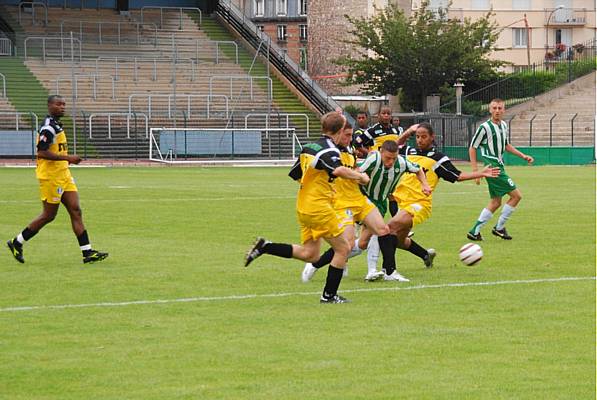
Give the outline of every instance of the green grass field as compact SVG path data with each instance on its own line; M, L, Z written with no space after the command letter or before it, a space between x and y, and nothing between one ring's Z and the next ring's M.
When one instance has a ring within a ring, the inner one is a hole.
M0 263L0 399L539 399L595 399L595 167L511 167L508 171L523 192L523 201L507 226L514 239L508 243L490 235L490 225L484 229L484 258L480 265L468 268L458 262L458 249L467 241L464 235L488 199L485 185L440 183L435 194L433 217L416 230L416 241L439 252L434 269L427 270L411 253L397 252L399 271L411 279L411 283L364 282L365 255L350 260L350 273L340 286L352 304L320 305L317 301L326 275L322 270L308 285L300 283L301 262L263 256L246 269L241 266L244 253L258 233L285 243L299 240L294 208L296 184L286 177L287 168L81 168L73 169L80 191L84 217L94 248L111 252L107 261L90 266L84 265L65 210L25 246L26 265L17 264L1 242ZM0 173L0 236L6 241L25 227L41 208L33 169L1 168Z

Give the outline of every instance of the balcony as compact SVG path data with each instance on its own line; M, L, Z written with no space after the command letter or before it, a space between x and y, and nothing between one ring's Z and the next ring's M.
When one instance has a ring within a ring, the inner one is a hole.
M586 9L578 9L568 8L556 9L553 8L549 9L545 9L545 18L544 16L545 23L543 24L555 27L556 26L582 26L586 25ZM551 14L551 18L548 20Z

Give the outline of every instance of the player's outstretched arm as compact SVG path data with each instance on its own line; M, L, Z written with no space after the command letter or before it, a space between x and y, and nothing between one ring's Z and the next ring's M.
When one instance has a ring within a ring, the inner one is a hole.
M505 148L505 150L525 160L528 164L532 164L534 162L534 158L521 152L515 147L512 145L508 143Z
M60 155L51 151L47 150L38 150L37 153L38 158L40 158L55 161L67 161L71 164L79 164L82 160L80 156L74 155Z
M483 170L479 171L467 172L461 172L459 176L458 181L464 181L473 179L478 180L484 177L496 177L500 174L500 170L501 169L489 166L486 166Z
M342 166L334 169L333 174L335 176L358 181L362 185L368 184L370 179L369 176L364 173Z

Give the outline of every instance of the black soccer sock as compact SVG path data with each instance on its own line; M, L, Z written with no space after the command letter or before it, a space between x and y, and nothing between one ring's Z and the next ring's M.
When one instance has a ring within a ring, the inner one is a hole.
M411 238L411 243L409 248L407 250L413 254L421 258L422 259L424 259L428 254L427 250L423 248L413 240Z
M318 269L326 265L330 264L333 258L335 253L332 247L325 252L321 255L320 259L312 264L316 269Z
M389 201L389 210L390 214L392 217L396 215L397 214L399 210L398 208L398 204L394 199L393 201Z
M84 257L88 256L91 252L91 247L87 231L85 230L79 235L77 237L78 242L81 250Z
M21 246L24 242L29 240L33 237L39 232L37 231L32 230L28 227L27 227L18 235L13 240L13 244L14 242L17 246Z
M343 275L343 269L336 268L330 264L328 271L326 282L323 293L323 297L330 298L336 295Z
M293 249L291 244L281 243L267 243L263 248L264 253L284 258L292 258Z
M382 267L387 275L392 274L396 268L395 255L397 244L397 237L392 234L382 236L378 237L378 240L383 259Z

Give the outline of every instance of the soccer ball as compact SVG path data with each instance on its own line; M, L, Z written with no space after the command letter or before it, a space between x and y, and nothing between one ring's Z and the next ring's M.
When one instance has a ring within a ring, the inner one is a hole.
M466 265L471 266L477 264L481 260L483 256L483 252L480 246L476 244L472 243L468 243L460 248L459 255L461 262Z

